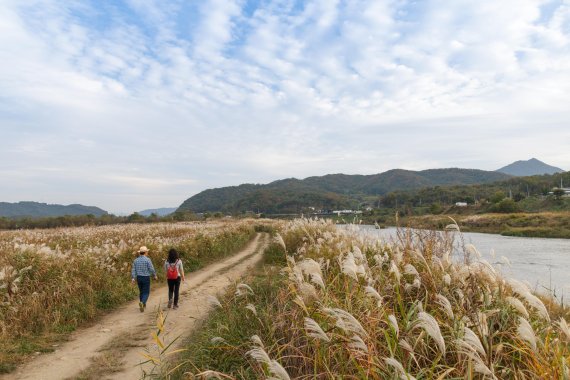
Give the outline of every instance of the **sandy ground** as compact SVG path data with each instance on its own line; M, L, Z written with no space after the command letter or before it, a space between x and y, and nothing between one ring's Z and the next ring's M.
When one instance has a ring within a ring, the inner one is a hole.
M163 310L166 317L164 340L167 344L177 338L189 335L197 323L206 318L210 308L206 298L222 291L230 284L246 274L247 270L259 261L269 238L267 234L259 234L248 246L237 254L186 276L186 283L181 286L179 309L175 310L165 308L168 294L166 285L152 289L146 311L141 314L138 308L138 301L134 301L105 316L93 326L78 330L71 335L70 340L51 353L42 355L24 365L11 374L0 376L0 380L25 379L50 380L69 379L139 379L152 371L154 366L149 364L140 365L146 360L142 353L155 353L157 349L151 334L156 331L156 318L159 308ZM178 339L168 351L174 350L183 339Z

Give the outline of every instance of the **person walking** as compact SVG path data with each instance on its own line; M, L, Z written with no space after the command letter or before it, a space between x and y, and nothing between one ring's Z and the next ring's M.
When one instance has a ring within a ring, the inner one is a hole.
M168 257L164 264L168 285L168 308L178 309L179 293L181 281L185 281L185 278L182 261L180 259L178 252L174 249L170 249L168 253Z
M136 280L139 290L139 306L140 312L144 312L150 293L150 277L153 276L156 281L158 279L151 260L147 256L149 249L145 246L141 246L138 252L139 256L133 262L131 274L133 285Z

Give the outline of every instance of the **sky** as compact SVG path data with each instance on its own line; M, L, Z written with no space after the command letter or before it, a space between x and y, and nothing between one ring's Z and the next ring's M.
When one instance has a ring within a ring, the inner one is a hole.
M418 0L289 1L279 0L84 0L1 0L0 11L0 202L30 201L97 206L114 213L128 213L148 208L175 207L191 196L209 188L336 173L373 174L396 168L413 170L454 167L494 170L515 161L534 157L565 170L570 170L570 0Z

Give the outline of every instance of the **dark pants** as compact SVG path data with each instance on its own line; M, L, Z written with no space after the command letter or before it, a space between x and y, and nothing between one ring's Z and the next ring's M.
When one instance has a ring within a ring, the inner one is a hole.
M178 305L179 295L179 291L181 282L181 278L180 276L176 279L167 279L169 291L169 300L170 302L173 298L174 295L174 305L176 306Z
M140 295L139 293L140 302L142 302L145 306L149 297L150 291L150 276L137 276L137 283L139 290Z

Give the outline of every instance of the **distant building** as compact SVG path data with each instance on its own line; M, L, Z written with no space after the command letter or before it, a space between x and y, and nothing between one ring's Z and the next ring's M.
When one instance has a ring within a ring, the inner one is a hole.
M465 202L457 202L456 201L455 206L462 207L466 207L468 204Z
M333 213L336 213L339 217L342 214L362 214L362 211L358 211L345 209L346 210L334 210Z

